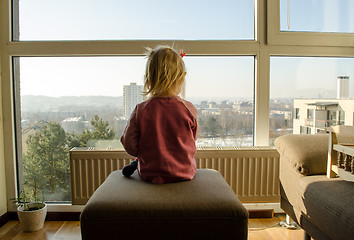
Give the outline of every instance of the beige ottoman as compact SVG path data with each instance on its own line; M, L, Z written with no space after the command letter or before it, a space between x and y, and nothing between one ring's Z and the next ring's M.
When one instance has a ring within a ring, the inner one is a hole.
M214 170L204 169L198 169L194 179L190 181L157 185L142 181L136 171L131 178L123 177L121 171L113 171L105 181L96 191L86 205L81 215L81 231L83 240L96 239L192 239L247 239L248 212L240 202L220 173Z

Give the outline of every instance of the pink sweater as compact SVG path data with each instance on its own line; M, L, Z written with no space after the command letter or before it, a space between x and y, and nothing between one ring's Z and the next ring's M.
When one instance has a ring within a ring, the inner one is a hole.
M131 115L123 134L121 141L126 151L131 155L137 157L139 174L142 179L154 183L161 183L174 182L193 179L196 171L196 163L194 157L196 150L195 142L198 130L197 111L191 103L177 96L173 97L154 97L137 105L135 109Z

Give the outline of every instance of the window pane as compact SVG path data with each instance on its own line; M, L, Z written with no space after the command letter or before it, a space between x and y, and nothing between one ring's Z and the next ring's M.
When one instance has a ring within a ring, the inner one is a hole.
M132 110L138 102L143 100L141 94L146 61L146 57L19 57L13 62L20 62L15 66L16 80L15 84L17 104L20 109L17 126L21 129L17 135L20 139L17 146L20 176L23 176L22 182L27 181L29 185L37 184L44 187L45 201L70 201L69 151L72 147L121 148L120 138ZM184 58L187 67L186 90L186 99L190 100L198 109L200 130L197 146L222 146L253 145L253 79L254 57L184 57ZM126 95L125 102L123 95L123 88Z
M111 0L96 1L92 0L64 0L58 1L36 0L29 1L19 0L19 18L20 40L73 40L146 39L177 39L192 40L235 39L241 40L248 39L254 39L254 1L250 0L191 1L183 0L177 2L158 0L151 1L139 0L135 1Z
M186 98L192 102L198 110L198 119L200 127L199 135L197 142L197 146L221 146L225 147L232 146L253 146L253 97L254 57L187 57L185 61L187 68L187 73Z
M272 144L276 137L289 133L300 134L318 133L333 125L353 125L354 101L354 58L348 58L298 57L271 57L270 92L270 142Z
M327 32L348 33L354 33L354 2L351 0L337 0L335 1L331 0L280 0L280 26L281 31Z
M138 86L142 86L146 59L141 57L42 57L20 57L20 68L17 72L20 77L18 90L20 94L21 104L21 123L16 125L21 126L22 141L18 141L19 166L23 166L22 172L23 182L28 181L29 186L36 183L44 188L45 201L70 201L69 150L73 147L122 147L119 140L127 121L124 110L123 97L123 86L130 87L132 82Z

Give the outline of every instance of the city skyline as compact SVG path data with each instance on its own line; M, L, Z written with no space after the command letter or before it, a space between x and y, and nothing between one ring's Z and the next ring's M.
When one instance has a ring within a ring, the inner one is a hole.
M73 57L69 58L27 57L20 57L20 85L21 95L40 95L57 97L64 96L123 96L123 86L133 82L143 86L143 80L146 58L142 57ZM302 98L307 97L318 98L320 93L325 98L335 98L337 89L337 76L349 76L349 96L354 97L354 59L348 58L325 58L303 57L271 57L270 68L270 98ZM253 57L184 57L187 69L186 86L186 98L200 98L204 97L215 98L226 98L233 99L242 98L253 99ZM322 89L313 96L314 89ZM103 62L105 62L103 66L96 67Z

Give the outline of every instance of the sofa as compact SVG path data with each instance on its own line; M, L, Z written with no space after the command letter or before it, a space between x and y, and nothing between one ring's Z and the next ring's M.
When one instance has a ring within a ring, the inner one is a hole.
M280 179L281 207L305 232L305 240L311 238L318 240L332 239L333 240L354 240L354 182L346 181L340 178L327 178L326 174L329 142L329 134L308 135L290 134L279 137L275 140L274 144L280 155ZM349 139L343 136L338 136L338 142L354 142L354 139Z

